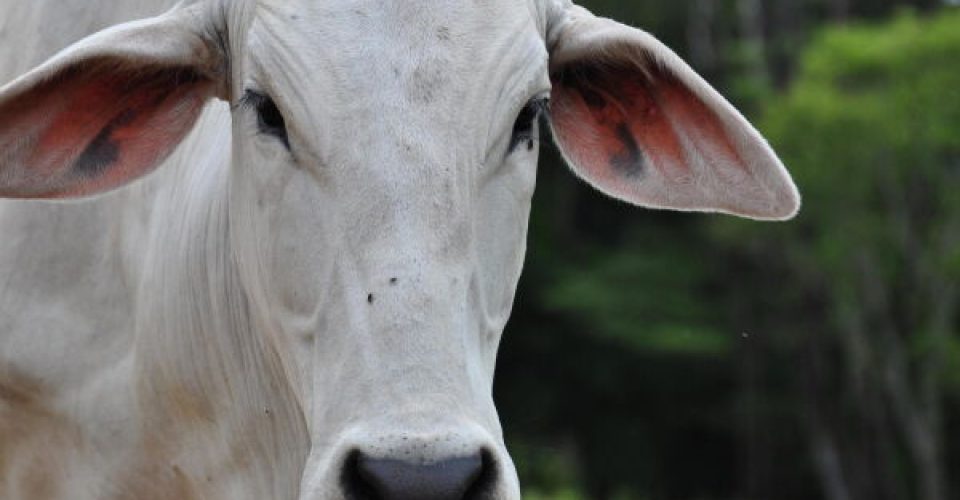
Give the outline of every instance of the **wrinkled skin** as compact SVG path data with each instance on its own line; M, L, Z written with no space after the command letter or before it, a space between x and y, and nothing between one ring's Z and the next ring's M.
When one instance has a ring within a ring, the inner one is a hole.
M72 203L9 201L0 208L0 425L0 496L7 498L446 498L520 498L516 474L505 446L491 394L496 353L520 277L537 159L536 115L547 112L560 147L577 175L609 195L648 207L723 212L760 219L787 219L798 209L798 192L778 159L747 122L673 54L644 32L601 19L561 0L425 1L212 1L186 4L158 17L126 25L86 38L0 90L0 196L25 199L86 198Z

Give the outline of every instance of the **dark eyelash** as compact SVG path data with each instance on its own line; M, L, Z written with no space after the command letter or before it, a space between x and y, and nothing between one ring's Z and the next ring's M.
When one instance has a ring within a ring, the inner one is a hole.
M281 140L287 149L290 149L290 145L284 118L274 101L267 94L252 90L247 90L240 100L240 106L253 108L256 111L258 119L258 128L261 133L273 136Z
M508 154L513 152L517 146L523 143L527 143L527 149L532 150L534 146L534 128L538 118L548 111L549 103L549 98L539 98L530 101L521 111L514 124L510 144L508 150Z

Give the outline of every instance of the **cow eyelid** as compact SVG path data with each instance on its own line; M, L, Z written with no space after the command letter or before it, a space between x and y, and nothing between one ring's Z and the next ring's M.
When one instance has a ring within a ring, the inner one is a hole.
M266 94L257 90L247 89L239 103L241 107L248 107L253 109L257 114L257 125L260 133L273 136L282 141L285 147L289 150L290 146L289 140L284 118L281 112L273 100Z

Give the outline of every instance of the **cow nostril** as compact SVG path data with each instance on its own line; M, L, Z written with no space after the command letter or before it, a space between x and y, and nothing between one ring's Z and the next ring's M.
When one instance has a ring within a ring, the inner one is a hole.
M348 497L366 500L465 500L479 498L488 483L492 481L493 468L487 452L479 452L473 455L446 459L427 463L417 463L388 458L373 458L356 451L347 462L344 474L345 486L349 493Z

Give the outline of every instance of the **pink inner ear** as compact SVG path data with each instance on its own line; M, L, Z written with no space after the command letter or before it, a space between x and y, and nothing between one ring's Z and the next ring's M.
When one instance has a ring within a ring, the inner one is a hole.
M588 180L616 194L629 198L638 185L652 176L667 184L686 184L694 174L691 168L697 154L707 154L713 161L717 159L743 167L743 162L716 115L688 88L656 63L644 68L610 66L602 63L585 63L567 67L553 75L554 84L551 109L556 136L565 152Z
M33 146L21 161L29 174L18 191L21 196L42 198L57 198L87 195L112 189L148 173L171 152L193 125L212 90L212 83L187 68L166 68L130 69L94 62L79 70L74 67L18 98L16 108L3 110L5 117L28 137Z

